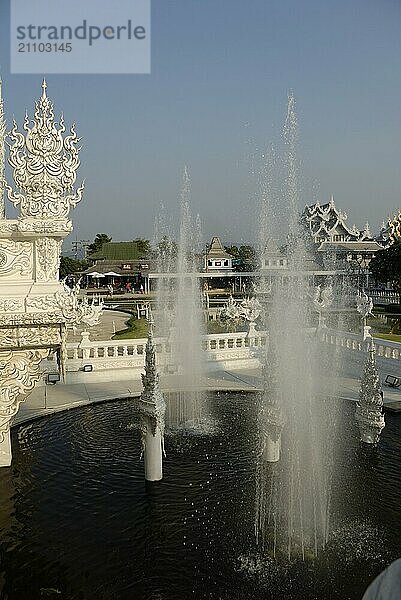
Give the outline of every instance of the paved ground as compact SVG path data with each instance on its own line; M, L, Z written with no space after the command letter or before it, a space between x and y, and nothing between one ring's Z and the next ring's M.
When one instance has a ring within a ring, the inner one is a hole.
M77 384L67 385L59 384L42 386L35 389L24 404L22 403L14 424L16 424L60 411L101 401L128 398L138 398L142 390L142 383L138 380L107 383ZM261 389L261 382L260 371L256 369L233 371L218 371L210 374L202 381L202 388L212 391L242 391L249 392ZM348 373L340 379L338 395L351 401L357 401L360 383L361 364L355 359L347 362ZM385 407L390 410L401 411L401 390L385 386L383 390ZM183 388L178 375L165 375L160 378L163 391L175 391ZM333 389L333 382L329 377L322 375L321 384L322 394Z
M109 310L105 309L102 313L99 325L89 328L90 334L90 340L95 341L106 340L110 340L115 332L126 328L126 322L130 317L130 315L126 313ZM88 328L84 326L81 327L78 327L75 333L69 329L68 333L67 342L81 342L81 331Z
M142 390L142 383L138 380L127 381L86 384L77 384L65 385L61 384L47 385L35 388L26 402L22 403L13 424L16 424L60 411L101 401L128 398L138 398ZM209 374L203 381L201 388L213 391L255 391L260 381L252 371L231 373L223 371ZM183 387L178 376L174 375L164 375L161 379L162 390L166 392L175 391Z

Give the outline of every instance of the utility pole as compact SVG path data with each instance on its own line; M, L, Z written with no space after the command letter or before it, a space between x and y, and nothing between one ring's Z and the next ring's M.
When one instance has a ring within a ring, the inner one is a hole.
M81 256L84 260L85 259L87 255L87 250L90 244L90 240L79 240L76 238L72 243L72 249L74 253L76 261L78 258L78 253L82 252Z

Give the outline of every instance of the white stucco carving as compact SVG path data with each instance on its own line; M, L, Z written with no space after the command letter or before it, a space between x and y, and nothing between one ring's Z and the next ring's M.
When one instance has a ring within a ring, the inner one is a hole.
M17 413L20 404L34 387L40 376L39 367L40 362L48 355L49 349L30 349L28 350L0 351L0 442L4 442L4 435L9 434L10 422L11 418Z
M43 81L41 98L37 101L33 122L26 114L21 134L15 121L8 137L9 161L15 186L14 190L4 179L4 160L3 109L0 92L0 281L0 310L0 467L11 463L11 449L9 433L10 421L17 412L19 404L33 387L40 376L39 362L51 351L57 353L60 375L64 375L66 355L66 328L83 322L89 326L98 322L103 305L89 303L87 299L79 299L79 286L71 290L58 281L61 242L72 229L68 211L81 200L83 185L74 190L79 162L78 138L73 124L67 136L63 117L55 124L52 103L46 95L46 81ZM1 212L2 188L7 190L7 198L20 210L16 219L7 220Z
M2 239L0 242L0 278L6 276L12 275L31 276L33 268L32 247L31 243L24 241L18 241Z
M12 168L15 184L19 191L14 191L11 186L6 185L8 198L14 205L20 207L21 218L67 219L71 207L75 206L81 199L84 186L83 183L74 193L73 189L76 181L76 172L80 164L78 143L79 139L75 131L75 124L71 126L69 135L62 137L66 129L62 115L58 124L54 120L53 104L46 95L47 84L43 80L41 97L36 103L36 108L32 124L26 113L23 127L25 134L19 132L17 124L14 119L12 129L9 135L10 154L9 161Z
M51 238L41 238L36 241L36 279L40 281L49 281L57 279L59 270L61 246L61 241Z

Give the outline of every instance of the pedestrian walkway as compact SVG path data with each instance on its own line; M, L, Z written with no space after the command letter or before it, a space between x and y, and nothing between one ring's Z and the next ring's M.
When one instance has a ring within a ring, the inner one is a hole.
M19 411L13 422L13 425L58 412L103 401L130 398L138 398L142 391L142 382L138 379L124 381L83 384L71 384L65 385L61 383L51 384L36 387L25 402L21 404ZM199 388L209 391L243 391L248 392L257 390L261 382L249 371L245 373L240 372L230 373L223 371L211 373L203 379ZM160 378L163 392L172 392L184 389L178 375L165 375Z
M78 384L71 384L65 385L61 383L45 385L35 388L25 403L21 404L19 411L13 422L13 426L31 420L58 412L103 401L132 398L138 398L142 390L142 383L138 378L130 381ZM209 391L220 391L253 392L262 390L262 380L259 368L234 371L218 371L209 373L202 381L199 388ZM340 378L339 384L322 374L320 386L323 395L335 394L344 399L356 402L359 394L360 380L356 377L346 377ZM383 387L385 409L396 411L401 411L401 389ZM174 392L183 389L182 383L178 375L162 375L161 380L161 387L164 392Z

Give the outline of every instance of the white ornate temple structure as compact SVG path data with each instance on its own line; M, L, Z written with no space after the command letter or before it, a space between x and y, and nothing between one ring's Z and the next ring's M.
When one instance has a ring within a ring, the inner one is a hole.
M313 241L316 253L321 256L326 266L332 265L334 259L340 268L346 266L348 270L366 272L369 266L370 261L377 252L383 249L383 245L378 240L374 238L367 223L362 231L355 226L349 227L347 223L347 214L336 207L333 196L329 202L323 205L318 202L310 206L306 206L302 215L302 220Z
M0 466L8 466L11 462L10 424L20 405L41 377L40 362L52 353L57 355L61 377L63 372L67 326L86 319L89 325L95 323L102 307L94 307L78 301L78 289L71 290L59 282L59 263L62 240L73 230L68 212L81 200L84 184L75 189L76 175L79 164L79 141L73 124L67 134L63 116L57 124L54 119L53 106L46 93L47 82L43 81L41 98L36 102L33 121L25 114L22 133L14 120L7 139L5 133L5 123L2 96L0 98L0 341ZM7 220L4 209L4 191L9 201L19 210L17 218ZM5 181L5 141L9 146L9 161L14 182L13 187Z

